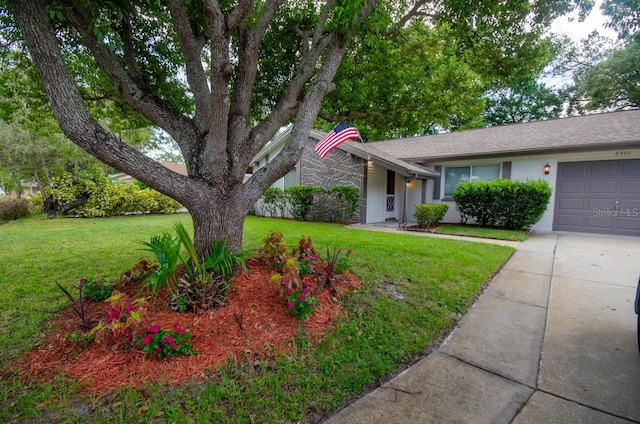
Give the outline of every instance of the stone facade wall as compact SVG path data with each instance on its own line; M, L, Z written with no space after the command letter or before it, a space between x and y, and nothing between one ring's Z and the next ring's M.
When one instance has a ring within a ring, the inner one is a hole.
M364 189L364 160L336 148L329 153L323 160L314 150L317 141L310 138L301 156L299 171L300 184L328 188L338 185L352 186L359 189L361 207L351 219L355 221L360 221L360 211L365 202ZM328 220L332 219L328 212L331 208L332 199L327 196L323 195L317 198L318 208L312 212L314 218Z

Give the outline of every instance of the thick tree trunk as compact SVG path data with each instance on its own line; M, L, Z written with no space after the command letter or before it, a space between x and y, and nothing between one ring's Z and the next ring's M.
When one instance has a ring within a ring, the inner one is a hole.
M213 201L206 204L201 204L196 207L189 210L192 217L194 229L194 242L199 258L203 259L210 253L212 241L219 241L226 237L226 248L231 251L238 252L242 250L242 239L243 229L246 212L236 208L238 202L230 201L224 203Z

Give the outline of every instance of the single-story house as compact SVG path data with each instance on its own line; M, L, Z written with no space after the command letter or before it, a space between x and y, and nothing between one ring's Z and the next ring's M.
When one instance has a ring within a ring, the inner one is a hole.
M532 229L589 232L640 236L640 109L506 125L441 134L365 143L351 140L342 144L322 160L313 150L317 141L324 137L324 133L313 130L299 162L291 172L273 185L282 188L297 184L330 187L334 185L350 185L360 189L361 206L355 218L362 223L373 223L395 219L401 226L412 220L416 203L447 203L450 207L444 222L461 222L452 198L452 192L460 181L480 181L501 178L510 178L518 180L545 179L553 189L552 198L545 214ZM262 149L254 159L254 170L266 165L280 150L290 135L289 131L284 131Z

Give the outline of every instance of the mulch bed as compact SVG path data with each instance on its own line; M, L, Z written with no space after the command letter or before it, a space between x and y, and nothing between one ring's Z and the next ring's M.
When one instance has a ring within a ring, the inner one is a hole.
M169 361L147 356L139 348L126 352L109 349L94 342L84 349L69 341L69 334L80 330L78 318L69 307L49 323L44 342L25 355L21 361L11 366L20 376L40 381L46 381L59 374L78 380L82 389L95 393L105 393L124 386L134 386L138 388L149 382L176 384L202 379L228 361L258 363L263 360L272 360L277 354L292 352L292 341L301 327L312 340L317 340L334 327L335 318L342 312L342 306L327 286L316 297L320 304L307 321L301 322L286 311L285 302L271 283L272 272L262 261L250 260L247 269L233 279L225 304L217 310L204 310L197 313L177 313L166 309L168 293L159 292L146 314L146 321L171 330L176 322L191 334L191 340L197 355L179 357ZM360 284L355 275L347 272L337 288L341 291L357 288ZM105 315L108 307L105 303L91 305L90 319L96 322ZM139 297L139 285L116 285L117 290L127 293L133 298ZM309 276L312 291L316 290L321 281L320 276Z
M401 227L401 229L406 231L421 232L432 232L440 226L431 226L427 228L422 228L418 225L410 225L412 226L407 226Z

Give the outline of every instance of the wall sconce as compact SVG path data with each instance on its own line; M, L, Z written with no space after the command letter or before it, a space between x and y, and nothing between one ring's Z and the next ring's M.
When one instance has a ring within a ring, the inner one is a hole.
M547 176L550 172L551 167L548 162L544 165L545 166L543 168L545 176L546 174Z
M411 187L411 180L407 180L406 182L406 186L407 188Z

